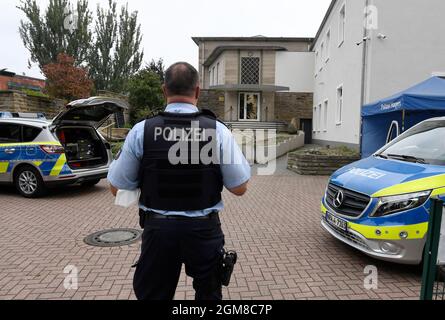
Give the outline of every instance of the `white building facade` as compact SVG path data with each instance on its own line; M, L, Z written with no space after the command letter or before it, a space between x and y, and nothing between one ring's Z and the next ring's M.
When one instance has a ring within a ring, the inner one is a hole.
M312 75L314 79L313 138L316 143L327 145L345 145L359 149L361 129L361 106L403 90L436 74L445 74L445 20L442 15L445 11L445 0L333 0L312 46L315 57L315 69Z

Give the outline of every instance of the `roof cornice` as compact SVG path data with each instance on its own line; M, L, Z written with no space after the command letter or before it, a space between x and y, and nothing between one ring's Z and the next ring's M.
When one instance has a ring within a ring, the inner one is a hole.
M259 37L192 37L192 39L198 46L201 42L210 41L222 41L220 42L229 41L233 41L256 42L304 42L311 43L315 39L308 37L263 37L257 36Z
M334 8L337 2L337 0L332 0L330 5L326 13L319 29L318 30L316 35L310 47L310 50L313 51L316 43L318 40Z
M250 45L251 46L245 45L240 45L236 46L220 46L215 48L204 63L204 66L207 67L213 64L217 59L224 51L231 50L259 50L280 51L287 51L287 49L283 47L277 46L262 46L256 45L258 46Z

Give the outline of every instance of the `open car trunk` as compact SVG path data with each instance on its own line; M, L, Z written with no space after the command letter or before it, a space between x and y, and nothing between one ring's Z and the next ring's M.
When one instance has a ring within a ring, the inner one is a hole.
M71 169L75 170L99 167L108 164L108 156L106 148L102 140L97 133L92 127L72 126L61 126L56 129L56 134L65 149L68 164Z

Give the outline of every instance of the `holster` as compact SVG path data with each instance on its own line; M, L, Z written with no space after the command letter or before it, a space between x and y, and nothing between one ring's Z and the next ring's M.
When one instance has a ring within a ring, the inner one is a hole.
M221 279L222 285L228 287L230 284L231 279L234 269L235 265L237 262L237 253L234 251L225 251L224 248L222 253L221 274Z
M139 223L141 228L144 229L145 227L145 223L147 216L146 212L144 210L140 209L139 212Z

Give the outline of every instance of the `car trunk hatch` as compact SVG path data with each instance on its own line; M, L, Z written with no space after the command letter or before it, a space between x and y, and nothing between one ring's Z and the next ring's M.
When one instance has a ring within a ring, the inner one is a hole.
M78 100L70 103L66 106L66 110L60 113L53 121L53 126L67 125L68 124L72 125L76 124L83 125L87 125L97 129L112 115L125 110L128 109L127 103L123 100L111 98L93 97L88 99Z

